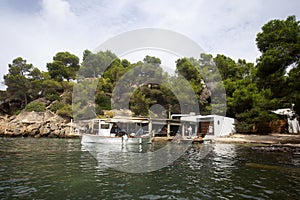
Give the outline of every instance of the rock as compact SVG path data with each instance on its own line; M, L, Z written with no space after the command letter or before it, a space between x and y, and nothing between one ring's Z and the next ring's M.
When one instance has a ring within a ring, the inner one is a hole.
M15 116L10 116L6 115L0 116L0 136L15 137L21 137L19 136L27 137L27 136L36 138L41 137L65 137L69 130L68 121L59 116L52 112L48 110L44 112L30 112L22 111L19 115Z
M52 132L58 130L59 128L57 124L55 123L50 123L50 129Z
M16 118L12 120L12 122L19 123L31 124L36 123L41 123L45 120L43 120L44 116L44 113L42 112L30 112L22 111L20 114L15 117Z
M27 129L28 135L34 137L34 136L39 134L40 133L39 130L41 126L41 124L39 123L34 123L36 124L31 124L27 126Z
M299 145L287 144L276 144L278 145L261 146L251 147L252 150L263 152L274 152L291 153L296 153L300 152L300 147Z
M42 121L47 122L54 122L59 123L66 122L64 121L66 120L61 117L57 115L50 111L46 111L44 114L44 120Z
M51 124L47 123L45 124L39 128L39 135L42 137L48 136L49 135L51 131L50 129L50 125Z
M11 115L8 119L8 121L11 121L15 119L16 117L14 114L12 117Z

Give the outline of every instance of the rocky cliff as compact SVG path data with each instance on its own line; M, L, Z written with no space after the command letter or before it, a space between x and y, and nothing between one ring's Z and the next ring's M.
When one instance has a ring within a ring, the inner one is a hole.
M49 137L63 138L68 137L74 137L73 132L71 125L68 121L48 110L44 112L30 112L22 111L19 115L15 116L0 116L0 136L17 137Z

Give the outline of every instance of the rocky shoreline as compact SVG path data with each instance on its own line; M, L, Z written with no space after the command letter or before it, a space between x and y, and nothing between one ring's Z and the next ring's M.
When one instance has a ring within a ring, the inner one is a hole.
M22 111L19 115L15 116L0 116L0 136L5 137L32 137L37 138L41 137L58 138L67 138L80 137L74 133L74 128L69 122L69 121L59 116L48 110L44 112L30 112Z
M235 134L225 137L218 138L214 141L221 143L227 143L248 144L252 145L254 146L250 147L252 150L262 152L277 152L288 153L299 154L300 152L300 134L277 134L257 135Z
M263 152L276 152L291 153L295 154L300 155L300 145L298 144L275 144L273 145L263 146L259 146L251 147L251 149L256 151Z

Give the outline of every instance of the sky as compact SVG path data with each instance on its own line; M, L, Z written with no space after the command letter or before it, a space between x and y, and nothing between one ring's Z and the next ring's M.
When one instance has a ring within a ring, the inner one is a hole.
M197 0L187 0L183 1L165 0L91 0L87 1L81 0L0 0L0 82L3 82L3 75L8 73L8 65L15 58L20 56L45 72L47 62L51 62L54 55L61 51L68 51L76 55L81 59L84 49L93 50L107 40L121 33L142 28L155 28L171 30L184 35L194 41L203 48L205 52L214 55L223 54L236 60L240 58L254 63L260 55L255 42L256 35L264 24L273 19L284 19L293 14L300 21L300 0Z

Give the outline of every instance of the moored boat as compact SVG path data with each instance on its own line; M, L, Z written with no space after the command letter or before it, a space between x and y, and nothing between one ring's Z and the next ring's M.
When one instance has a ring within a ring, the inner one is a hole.
M81 139L81 143L92 143L121 145L126 144L137 144L150 143L151 141L151 136L148 134L144 134L144 130L143 132L141 127L136 133L131 133L129 134L124 130L119 127L116 123L108 122L103 121L105 120L100 120L96 119L92 124L92 127L88 128L86 133L83 134ZM96 121L98 123L93 123Z

